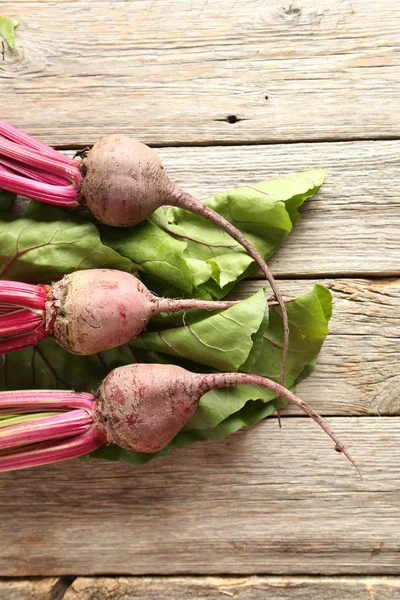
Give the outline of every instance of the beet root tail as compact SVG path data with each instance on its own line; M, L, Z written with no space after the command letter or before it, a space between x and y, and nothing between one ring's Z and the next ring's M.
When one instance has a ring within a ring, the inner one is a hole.
M201 385L206 392L217 388L242 384L253 385L266 388L277 393L281 397L285 398L297 406L320 426L323 431L328 435L335 444L335 449L344 454L351 464L354 466L362 481L362 473L358 465L338 438L326 421L307 404L296 395L279 384L265 377L251 374L241 373L217 373L213 374L199 375L201 381Z

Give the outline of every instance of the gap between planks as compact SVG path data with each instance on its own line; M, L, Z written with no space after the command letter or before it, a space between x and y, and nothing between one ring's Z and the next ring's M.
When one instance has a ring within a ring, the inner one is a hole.
M182 142L184 141L159 143L155 142L147 142L148 146L155 149L170 148L198 148L228 146L253 146L286 145L324 143L344 143L361 142L400 141L399 135L385 135L373 137L345 138L335 137L315 140L311 139L290 139L274 140L262 139L254 141L252 140L232 140L228 141L220 140L215 140L208 142ZM80 152L85 149L89 148L93 146L93 142L88 141L77 144L70 143L63 145L57 145L53 146L56 150L68 152Z
M149 577L77 577L74 581L54 578L39 580L0 580L0 595L3 600L131 600L135 599L146 600L218 600L239 597L243 600L325 600L398 600L400 591L400 578L392 577L276 577L272 576L224 577L167 577L153 576Z

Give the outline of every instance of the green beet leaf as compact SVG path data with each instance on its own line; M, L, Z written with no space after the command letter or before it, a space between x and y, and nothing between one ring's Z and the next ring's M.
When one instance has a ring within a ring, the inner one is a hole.
M3 360L3 367L0 371L0 390L35 389L71 389L89 392L96 390L107 374L114 368L136 361L128 345L121 346L112 350L88 356L79 356L71 354L60 346L51 338L48 338L36 346L2 356Z
M93 224L53 207L49 208L33 201L23 217L6 214L0 215L0 278L37 283L46 283L59 279L66 273L77 270L102 267L133 271L134 267L128 259L121 256L114 250L102 243L97 227Z
M233 288L235 283L253 271L256 265L242 248L225 233L206 220L181 209L173 208L155 211L150 220L131 228L112 228L85 220L85 214L59 209L32 200L23 216L3 215L0 221L0 277L35 282L48 282L77 269L104 267L125 270L139 274L148 288L161 295L220 299ZM323 170L313 170L219 194L204 202L233 222L248 237L265 259L269 258L286 239L299 217L298 208L308 198L316 194L323 181ZM8 208L9 196L0 196L0 213Z
M310 373L328 332L328 324L331 314L331 296L329 291L321 285L316 285L311 291L287 304L288 316L290 329L289 344L289 349L285 382L286 388L292 388L303 378ZM276 399L276 394L268 390L252 386L238 386L234 388L226 388L210 392L202 397L198 410L188 424L187 428L206 429L214 427L230 415L235 413L242 408L249 398L266 402ZM279 382L282 355L282 345L283 331L280 310L275 307L269 307L269 323L263 334L262 344L255 361L250 365L246 365L239 370L258 374Z
M150 280L155 282L150 286L155 291L165 296L183 295L188 297L192 295L194 284L192 273L183 256L186 244L172 237L169 233L147 221L128 229L101 226L100 230L103 242L121 255L129 259L133 256L135 266L146 283ZM169 295L168 290L174 292Z
M189 360L210 366L223 371L238 371L242 365L246 363L253 349L253 337L262 328L262 334L265 330L268 322L268 307L263 288L258 293L230 308L212 316L206 316L194 323L188 323L185 318L185 324L174 328L145 333L131 342L134 348L148 349L164 353L176 358L184 357ZM203 314L208 315L203 311L197 311Z
M6 17L0 15L0 34L5 40L12 50L15 46L15 29L20 23L20 21Z

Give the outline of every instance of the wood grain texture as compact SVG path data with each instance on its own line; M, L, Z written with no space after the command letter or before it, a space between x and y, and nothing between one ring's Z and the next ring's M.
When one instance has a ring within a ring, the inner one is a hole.
M322 578L296 577L253 577L183 577L135 578L131 577L109 578L77 578L68 590L63 600L129 600L139 598L143 600L220 600L238 597L242 600L386 600L398 600L400 593L400 582L398 578L346 578L342 577Z
M300 2L251 0L225 0L221 2L166 0L104 1L2 2L2 13L21 20L13 52L4 43L0 57L0 100L3 118L52 144L91 144L102 134L123 131L151 143L163 144L348 139L366 139L399 136L400 61L398 28L400 3L383 0L304 0Z
M399 141L328 143L308 143L329 140L397 138L400 134L400 61L398 28L400 4L383 0L303 0L299 2L244 0L215 2L167 0L26 2L2 2L1 13L21 20L13 52L0 41L0 116L50 144L69 148L93 143L103 134L120 131L159 146L225 144L219 147L159 148L170 177L200 198L225 189L315 167L327 168L326 182L319 194L302 208L302 220L269 265L279 277L323 279L335 296L331 331L314 374L298 387L298 393L324 414L347 446L363 469L363 482L313 422L288 409L280 431L274 418L220 441L201 443L140 467L93 461L80 461L0 475L0 576L53 576L54 580L0 581L0 598L60 600L91 600L139 598L271 598L389 600L400 597L399 579L305 578L299 575L400 575L399 503L400 447L400 380L398 368L400 328ZM123 575L233 574L234 578L78 578L69 588L60 575L95 575L111 573ZM307 290L315 281L281 281L282 290L290 296ZM260 280L242 283L235 295L247 295L259 287Z
M333 447L315 424L304 418L286 418L280 431L274 418L217 442L200 443L163 459L138 467L114 463L73 461L43 468L7 473L0 476L1 536L0 575L13 576L46 575L153 574L400 574L400 550L398 530L400 515L398 484L400 473L400 417L336 417L328 420L362 467L365 480L360 481L355 471Z
M320 167L326 168L326 179L317 196L307 201L300 210L302 217L281 249L268 263L275 275L290 277L317 275L400 275L400 201L398 191L400 142L388 142L370 142L303 144L249 147L189 148L171 148L158 151L171 178L198 198L203 198L218 192L268 179L284 176L294 172Z
M18 580L4 579L0 579L0 596L1 600L61 600L64 596L65 590L69 587L69 583L59 578L47 578L43 579Z
M279 282L283 293L290 297L295 297L311 289L315 283L321 283L329 289L333 296L333 315L329 325L329 334L321 351L317 366L311 375L297 386L297 394L322 414L400 415L399 343L400 335L400 279L357 280L347 279L323 279L302 281L284 280ZM261 281L243 281L236 289L232 297L245 298L256 292L260 288ZM284 411L289 414L299 414L298 409L289 407Z

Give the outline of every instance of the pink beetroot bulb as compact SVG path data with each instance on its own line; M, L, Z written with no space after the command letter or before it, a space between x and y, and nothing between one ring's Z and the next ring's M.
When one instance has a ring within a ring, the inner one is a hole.
M163 312L173 312L192 309L215 310L225 309L237 304L237 301L208 301L197 299L171 299L154 296L135 276L122 271L107 269L94 269L73 272L51 286L38 286L10 281L0 280L0 353L5 353L25 348L38 343L51 334L58 343L73 354L88 355L114 348L128 342L137 336L144 330L151 318Z

